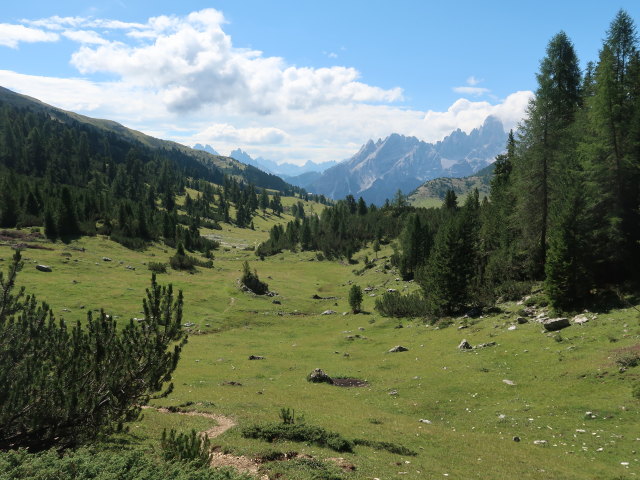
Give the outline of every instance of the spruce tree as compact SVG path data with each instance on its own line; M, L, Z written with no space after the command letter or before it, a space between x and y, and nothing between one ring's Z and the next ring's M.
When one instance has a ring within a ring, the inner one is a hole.
M558 192L558 175L565 167L563 163L569 155L573 154L575 142L569 131L581 102L580 89L581 75L576 54L572 43L564 32L560 32L551 39L547 47L546 54L540 65L540 71L537 75L538 87L527 111L527 115L520 132L518 162L514 165L515 187L518 193L518 215L522 223L522 248L528 252L531 274L541 278L544 271L550 226L549 214Z

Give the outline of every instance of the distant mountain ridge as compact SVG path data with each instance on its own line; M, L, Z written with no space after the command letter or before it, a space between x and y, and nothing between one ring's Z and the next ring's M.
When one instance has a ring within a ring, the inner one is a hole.
M469 134L457 129L441 141L434 143L427 143L416 138L393 134L383 140L374 141L370 140L350 159L326 170L320 177L305 187L308 191L338 199L343 198L347 195L362 196L367 202L382 204L387 198L391 199L398 189L406 193L411 192L426 181L440 177L460 177L469 176L492 163L497 155L505 150L507 135L500 120L493 116L488 116L482 126L473 130Z
M320 173L329 168L336 165L339 162L333 161L318 163L309 160L302 166L290 163L283 163L279 164L272 160L262 158L262 157L253 158L248 153L238 147L229 154L230 157L244 164L253 166L267 173L275 174L284 178L293 178L307 173L314 172ZM210 144L204 145L197 143L193 148L211 153L215 155L219 155Z

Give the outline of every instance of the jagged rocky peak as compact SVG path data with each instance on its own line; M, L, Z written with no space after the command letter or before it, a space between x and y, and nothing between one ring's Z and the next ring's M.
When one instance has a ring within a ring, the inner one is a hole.
M415 137L394 133L383 139L367 141L352 158L326 171L308 186L308 190L338 199L350 194L363 197L366 201L382 204L386 198L391 198L399 188L407 194L426 181L438 177L461 177L469 175L490 164L495 160L495 156L504 151L507 136L500 120L494 116L488 116L481 125L468 133L458 129L437 143L427 143Z

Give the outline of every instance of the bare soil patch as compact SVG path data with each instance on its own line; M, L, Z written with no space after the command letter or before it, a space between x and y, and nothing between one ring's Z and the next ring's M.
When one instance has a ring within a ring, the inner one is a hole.
M340 387L365 387L369 385L369 383L363 380L355 378L333 378L333 384Z

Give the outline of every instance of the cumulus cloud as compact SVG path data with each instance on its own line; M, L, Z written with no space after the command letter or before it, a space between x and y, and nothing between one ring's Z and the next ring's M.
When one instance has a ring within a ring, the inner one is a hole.
M92 45L104 45L110 42L104 38L94 31L86 30L67 30L62 33L62 35L71 40L83 44Z
M252 145L271 144L271 145L282 143L287 136L286 132L280 129L271 127L263 127L237 128L229 124L216 124L208 127L197 135L200 141L210 142L224 142L237 145L241 145L248 144Z
M17 25L2 23L0 26L0 45L12 48L17 48L20 42L30 43L41 42L54 42L59 39L59 35L55 33L49 32L39 29L27 27L23 25Z
M223 30L224 16L214 9L206 9L184 17L162 16L151 18L145 26L129 30L126 34L146 42L141 45L128 45L113 42L95 47L84 46L72 55L71 63L83 74L102 72L119 75L123 81L156 89L170 111L185 113L196 110L207 104L229 105L247 112L266 114L283 109L306 109L325 104L348 102L394 102L402 99L401 88L383 89L360 82L357 69L342 67L318 68L288 66L282 57L264 57L261 51L236 48L232 45L231 39Z

